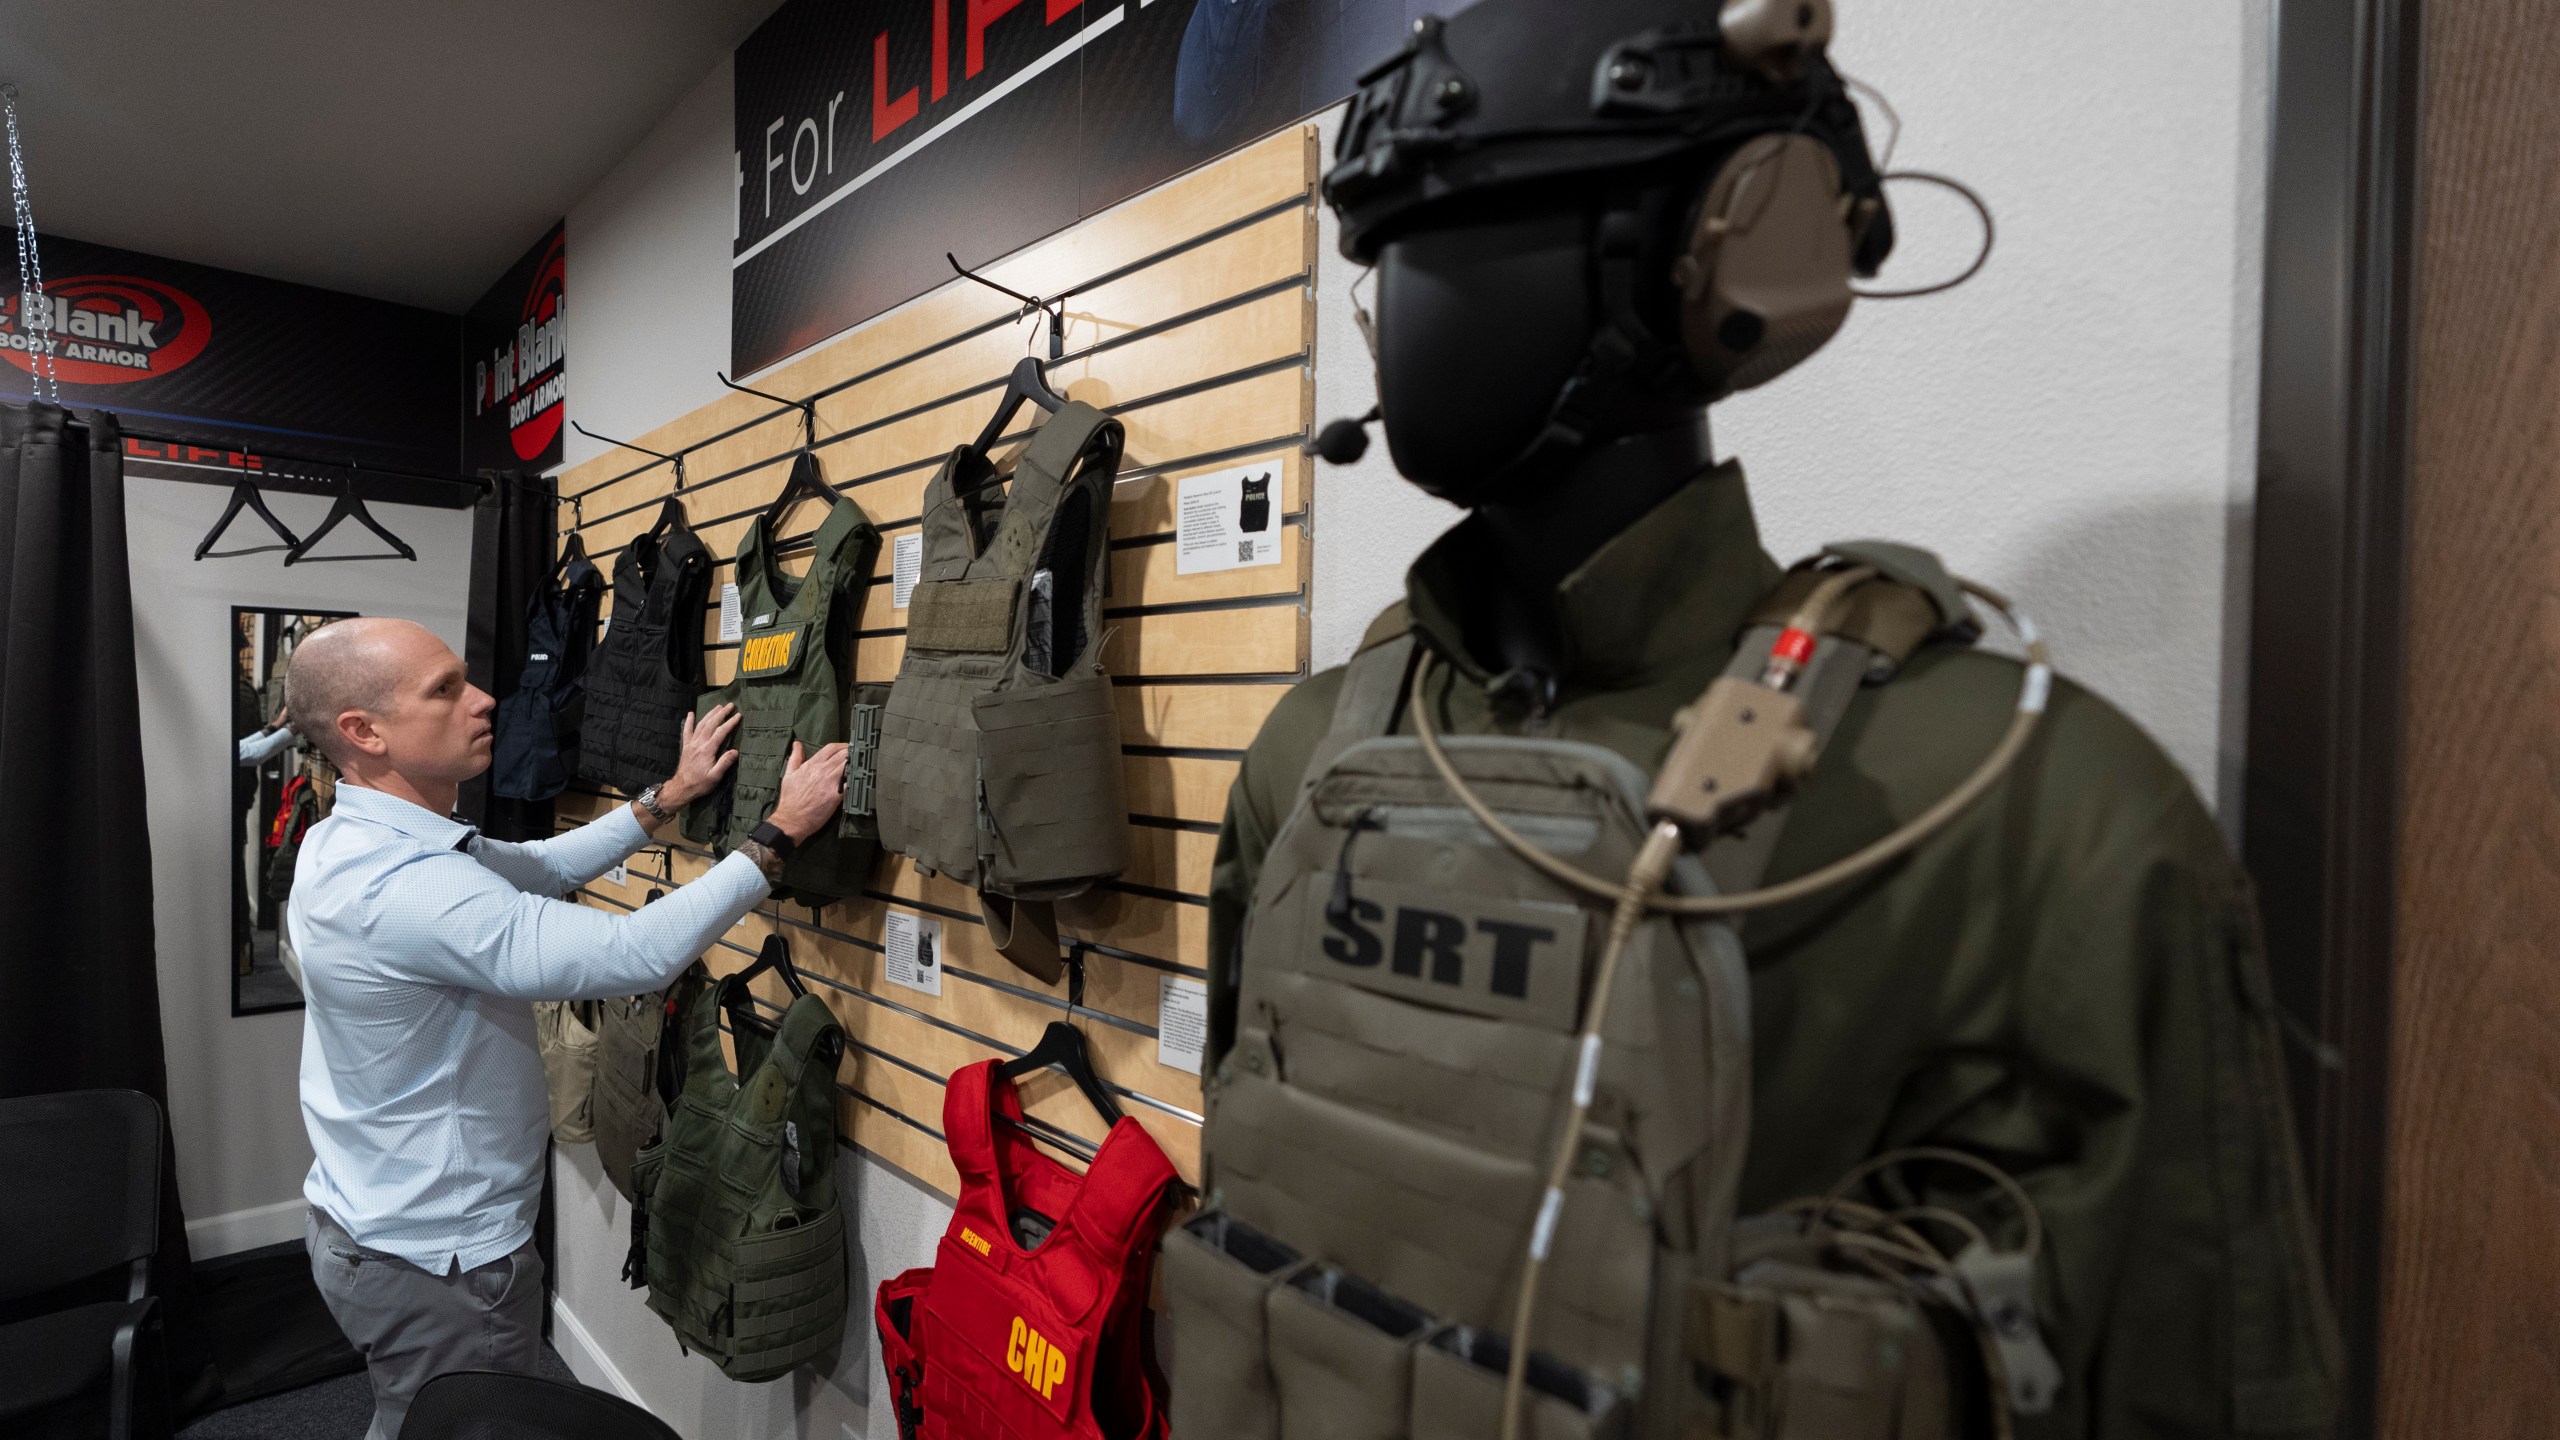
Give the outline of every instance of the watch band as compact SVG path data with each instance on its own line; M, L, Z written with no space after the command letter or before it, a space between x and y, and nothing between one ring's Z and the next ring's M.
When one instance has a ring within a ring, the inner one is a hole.
M770 849L778 856L786 860L796 851L798 842L768 820L759 823L751 833L749 839Z
M634 797L634 803L653 817L656 825L663 826L673 819L673 814L658 802L659 784L653 783Z

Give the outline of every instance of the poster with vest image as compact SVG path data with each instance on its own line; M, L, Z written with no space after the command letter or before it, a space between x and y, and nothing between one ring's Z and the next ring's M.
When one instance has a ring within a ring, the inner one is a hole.
M565 222L556 222L463 317L465 466L469 472L512 470L540 473L561 460L565 411Z
M1360 72L1397 51L1417 17L1461 11L1473 0L788 0L738 48L735 63L737 208L733 263L732 363L740 373L761 369L950 279L946 250L970 266L993 260L1343 98Z

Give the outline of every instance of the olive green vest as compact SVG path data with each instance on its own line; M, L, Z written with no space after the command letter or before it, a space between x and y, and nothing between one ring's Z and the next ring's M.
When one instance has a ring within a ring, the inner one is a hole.
M1086 404L1070 402L1030 439L1009 477L968 446L955 451L924 492L921 573L912 595L905 654L883 718L878 775L879 830L883 844L913 858L919 869L976 886L993 942L1018 964L1048 982L1062 972L1047 904L1119 875L1128 861L1127 808L1116 702L1101 658L1111 496L1123 446L1122 426Z
M763 516L751 521L737 551L737 581L744 628L734 680L701 696L697 716L725 703L739 707L739 725L731 738L739 758L725 785L687 808L686 835L725 856L771 814L795 739L808 751L854 738L858 711L871 734L887 685L852 685L854 636L878 545L878 534L856 503L838 498L815 533L815 554L808 572L797 581L781 572ZM816 904L860 894L877 852L876 827L867 814L848 812L795 849L773 895ZM848 758L848 789L861 791L873 757L867 752Z
M645 1267L633 1280L647 1283L649 1307L669 1323L686 1349L708 1355L734 1381L767 1381L837 1349L848 1314L845 1219L837 1186L836 1070L844 1034L823 1002L808 995L795 1000L774 1030L747 1016L742 984L724 979L698 996L685 1020L686 1081L661 1141L641 1153L635 1172L635 1225L645 1236ZM732 1074L722 1049L719 1020L726 1003L743 1081Z
M1177 1328L1173 1426L1178 1435L1450 1440L1496 1433L1514 1308L1533 1234L1547 1255L1532 1347L1525 1435L1930 1440L1966 1433L1958 1399L1977 1388L1980 1365L1961 1326L1947 1339L1925 1306L1888 1284L1740 1242L1734 1210L1750 1119L1750 981L1734 926L1719 918L1649 912L1627 946L1595 1054L1576 1041L1612 907L1529 866L1474 821L1401 725L1416 650L1398 607L1351 665L1296 806L1267 855L1242 936L1235 1043L1207 1078L1206 1213L1167 1239L1167 1295ZM1515 830L1594 875L1625 875L1645 839L1649 776L1612 750L1559 739L1449 736L1449 761ZM1798 684L1808 725L1827 738L1862 683L1879 683L1921 639L1954 628L1924 586L1895 583L1861 590ZM1755 887L1786 815L1783 807L1673 866L1667 890L1700 897ZM1755 615L1727 674L1758 676L1788 610L1815 578L1800 568ZM1592 1094L1591 1120L1558 1205L1545 1201L1550 1149L1578 1089ZM1893 551L1897 571L1935 572L1929 557Z
M615 1190L627 1200L634 1198L633 1170L639 1153L658 1139L670 1106L682 1087L682 1017L689 1014L692 1000L710 985L710 974L697 962L686 969L666 990L598 1002L591 1113L593 1136L601 1166Z

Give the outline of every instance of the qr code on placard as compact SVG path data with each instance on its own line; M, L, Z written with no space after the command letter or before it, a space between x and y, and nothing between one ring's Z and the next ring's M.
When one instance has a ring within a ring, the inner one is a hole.
M1249 563L1255 558L1256 548L1256 541L1252 539L1245 539L1238 542L1238 561Z

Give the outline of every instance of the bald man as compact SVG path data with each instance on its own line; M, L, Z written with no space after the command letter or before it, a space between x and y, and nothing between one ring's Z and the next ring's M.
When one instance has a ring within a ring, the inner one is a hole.
M493 699L467 682L463 661L421 625L368 617L319 629L292 656L287 686L294 726L341 769L334 814L313 827L302 848L285 925L302 962L307 1000L299 1091L315 1162L306 1182L307 1240L316 1280L346 1336L366 1357L377 1404L368 1440L394 1440L416 1389L434 1375L456 1369L538 1370L541 1272L531 1241L549 1135L548 1099L530 1002L627 995L663 987L765 896L790 849L833 819L840 804L845 745L793 755L768 824L705 875L649 907L618 916L558 898L622 862L735 763L724 743L738 721L728 706L686 724L678 772L590 825L532 844L491 841L450 816L461 784L490 765Z

